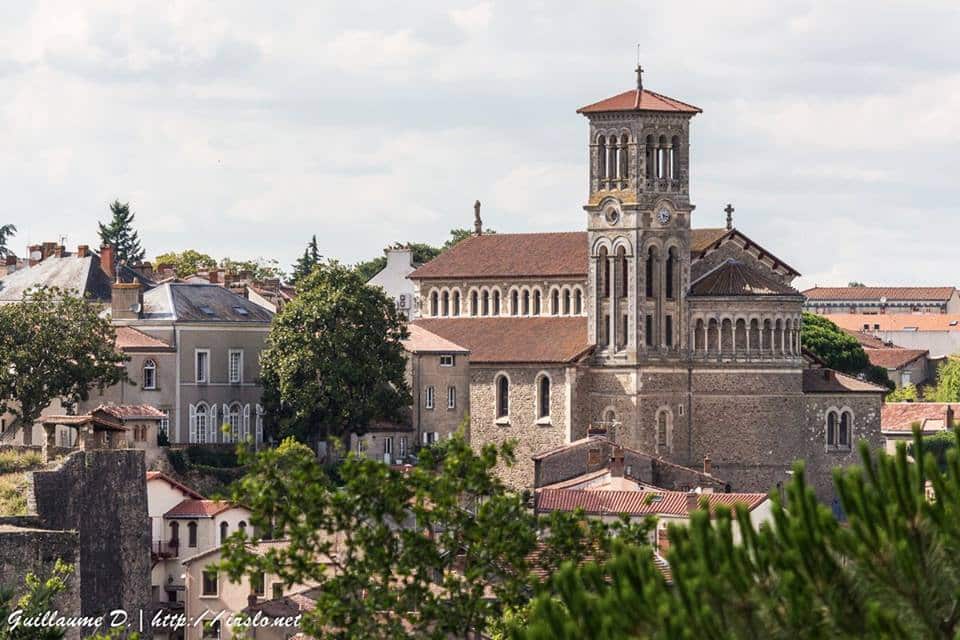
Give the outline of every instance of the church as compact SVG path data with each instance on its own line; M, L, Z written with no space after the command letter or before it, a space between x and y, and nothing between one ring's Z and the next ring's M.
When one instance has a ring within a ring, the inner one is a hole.
M799 274L792 266L732 224L733 209L728 204L726 228L696 228L689 190L691 122L700 108L644 88L638 67L636 87L578 109L589 125L588 185L583 228L546 233L483 234L477 202L475 234L410 274L418 311L415 325L469 351L468 437L474 446L516 440L517 464L501 470L506 480L519 489L533 486L533 456L601 432L615 442L671 463L696 468L709 458L713 473L735 491L766 491L788 480L795 459L805 460L808 478L823 501L832 499L831 468L858 462L857 440L881 447L880 412L884 389L827 368L801 346L803 295L790 284Z

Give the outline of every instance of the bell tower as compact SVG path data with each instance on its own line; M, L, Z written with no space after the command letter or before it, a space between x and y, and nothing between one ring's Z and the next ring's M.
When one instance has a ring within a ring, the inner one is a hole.
M587 302L590 338L597 345L596 358L600 364L623 364L680 358L686 341L684 295L689 283L691 214L693 209L689 196L689 135L691 118L702 111L698 108L644 88L642 66L636 66L636 88L578 109L589 120L589 194L586 206L590 262Z

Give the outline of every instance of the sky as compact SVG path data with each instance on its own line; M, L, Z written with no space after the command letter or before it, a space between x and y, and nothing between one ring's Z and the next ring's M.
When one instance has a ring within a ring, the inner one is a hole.
M960 158L960 11L955 2L714 2L484 2L244 2L113 2L0 2L0 224L14 223L19 231L10 246L22 254L28 244L66 237L67 245L98 244L97 221L108 219L108 202L129 200L148 256L189 248L236 259L268 257L290 265L315 233L323 255L351 263L377 256L393 241L444 242L450 228L472 226L474 200L481 200L485 225L501 232L566 231L586 228L587 124L576 108L631 88L639 43L645 87L699 106L691 131L691 189L695 227L721 226L726 202L735 205L735 226L805 275L795 284L959 285L950 268L960 230L956 173Z

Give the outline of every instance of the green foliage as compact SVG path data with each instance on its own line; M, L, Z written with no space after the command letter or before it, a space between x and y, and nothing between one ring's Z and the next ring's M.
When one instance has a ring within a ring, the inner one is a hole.
M921 399L915 385L911 384L907 384L893 391L886 396L885 401L888 402L915 402Z
M922 439L922 452L931 454L936 462L939 469L942 471L946 470L948 462L948 452L953 450L956 445L956 440L953 433L949 431L943 431L927 436ZM914 441L907 445L907 454L912 457L918 458L916 444ZM917 422L912 425L915 430L920 429L921 423Z
M960 358L952 357L943 362L938 368L935 387L927 388L925 396L926 400L932 402L956 402L960 401Z
M840 329L837 325L825 317L804 312L801 339L802 345L826 363L828 367L855 376L860 376L869 381L892 390L896 386L889 378L885 369L871 365L865 351L856 338Z
M776 638L806 640L826 638L955 638L960 630L960 610L957 605L960 577L960 462L954 447L948 451L943 473L928 450L917 465L908 460L906 447L900 444L895 455L872 451L861 442L862 466L835 470L834 485L848 523L842 525L806 484L801 464L786 488L786 502L773 493L772 521L755 528L746 509L718 510L713 520L704 512L694 513L689 527L671 526L669 559L675 584L669 589L656 580L648 556L627 544L605 564L565 565L552 581L552 590L538 596L527 627L514 630L515 639L585 639ZM917 431L914 447L926 450ZM603 574L617 576L614 580L603 579ZM736 542L735 528L743 540ZM950 435L960 440L960 431Z
M212 269L218 266L217 260L210 256L191 249L188 249L181 252L170 252L159 255L154 259L155 267L158 269L163 266L172 266L178 278L195 274L202 270Z
M99 235L102 243L112 245L115 249L115 258L119 263L132 264L142 261L145 253L140 243L137 232L133 228L135 214L130 211L129 203L121 203L117 200L109 205L112 217L107 224L99 223Z
M259 281L271 279L278 279L283 280L285 276L284 272L279 268L279 262L274 259L260 257L250 260L234 260L228 257L221 260L219 266L229 274L239 274L245 272L249 273L251 278Z
M4 258L9 255L11 255L11 252L7 245L8 240L14 236L17 230L15 226L11 224L0 225L0 258Z
M461 241L473 235L473 229L459 228L450 229L450 237L443 246L442 249L444 251L452 247ZM491 235L496 234L496 231L492 229L484 229L483 231L484 235Z
M509 464L514 458L511 444L474 451L460 434L451 439L422 450L417 466L407 472L395 471L383 463L350 454L340 469L344 485L334 487L310 448L289 438L276 449L263 451L251 462L250 473L236 485L232 499L251 508L253 532L289 541L288 546L259 553L238 532L227 539L224 568L233 580L262 571L279 576L287 585L315 583L322 587L315 610L305 613L301 631L312 637L354 639L471 637L471 633L502 628L505 611L511 620L522 620L528 602L540 585L539 572L551 573L563 560L607 559L619 540L641 545L649 536L648 523L586 521L582 514L556 514L540 523L520 495L510 492L492 472L499 460Z
M295 286L306 277L318 266L322 263L323 258L320 254L315 233L308 243L303 254L292 267L292 272L290 282Z
M410 393L405 377L406 358L401 342L407 335L405 325L394 304L381 289L367 286L356 271L331 261L318 266L298 285L298 295L276 315L261 356L261 376L267 413L272 418L267 426L281 435L294 435L309 441L335 439L347 441L350 433L363 433L370 422L376 419L401 421L410 402Z
M851 281L848 283L848 287L855 288L863 288L867 286L863 283L858 281Z
M96 306L69 293L54 289L39 289L29 293L21 303L0 306L0 412L8 411L27 423L33 423L54 399L61 399L67 406L88 399L91 389L103 390L127 379L124 363L128 357L115 349L115 331L108 320L100 317Z
M189 464L201 465L209 467L226 468L235 468L239 466L238 456L236 450L222 449L213 449L200 445L191 445L182 450Z
M450 230L450 237L440 248L424 243L409 243L399 246L408 246L412 251L412 256L414 264L425 264L463 240L473 235L473 231L465 228L458 228ZM365 281L368 281L386 266L386 256L381 256L376 258L359 263L354 267ZM485 229L484 234L495 234L495 230Z
M7 473L31 470L39 468L43 465L43 458L41 454L34 450L27 450L21 451L14 449L7 449L0 452L0 473Z
M26 472L8 473L0 475L0 514L11 516L27 515L27 494L30 485L27 471Z
M20 620L40 616L47 612L56 609L55 598L66 589L66 583L73 571L73 567L57 559L53 569L48 577L44 579L31 572L25 576L25 592L18 599L15 592L21 590L6 586L0 589L0 626L0 640L58 640L64 637L65 629L57 627L28 627L22 624L16 625L10 623L10 616L19 610L21 613Z

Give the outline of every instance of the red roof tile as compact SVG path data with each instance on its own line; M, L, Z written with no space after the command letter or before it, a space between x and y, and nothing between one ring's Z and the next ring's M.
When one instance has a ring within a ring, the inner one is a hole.
M900 432L911 433L913 423L919 423L924 431L936 431L948 428L950 421L947 414L949 408L953 412L953 420L960 419L960 403L903 402L892 403L888 402L883 404L881 411L881 429L885 432Z
M141 351L164 350L171 350L171 346L154 337L128 326L117 326L116 331L115 347L124 351L140 350Z
M870 330L889 331L960 331L960 315L954 314L929 313L921 314L898 313L886 314L824 314L824 316L842 328L854 331L862 331L864 326L868 326Z
M881 349L865 348L864 350L871 364L877 366L892 370L900 369L929 354L928 350L922 350L899 348L890 348L886 347Z
M955 287L815 287L802 292L810 300L875 301L885 298L889 301L940 301L945 302L951 298L955 291Z
M887 389L828 368L803 369L803 393L886 393Z
M667 112L693 114L702 113L701 109L697 107L646 89L642 90L633 89L580 108L576 111L583 114L592 113L626 111L644 111Z
M177 505L164 514L164 517L171 518L211 518L236 506L232 503L225 501L201 499L185 499Z
M759 493L706 493L702 494L668 491L660 492L638 491L599 491L560 489L543 489L539 494L537 501L537 510L541 512L582 510L589 515L615 515L623 513L632 516L661 515L686 516L692 511L699 509L701 499L706 499L709 509L720 505L732 508L737 504L742 504L752 511L768 498L767 494Z
M160 419L166 417L164 413L158 409L150 405L145 404L135 405L118 405L106 404L98 406L96 410L100 410L112 416L121 420L135 418L141 418Z
M405 350L412 353L469 353L469 350L429 331L423 327L415 324L408 324L409 338L402 341Z
M146 479L148 482L152 480L162 480L194 499L203 500L205 497L195 490L163 473L158 471L148 471L146 474Z
M565 363L577 360L591 350L593 346L587 339L587 317L487 317L482 318L432 319L418 319L415 324L469 349L471 363Z

